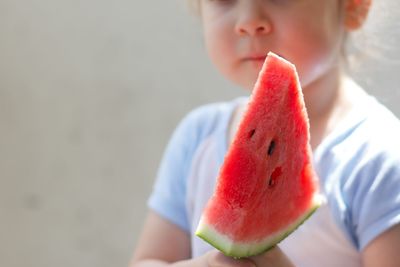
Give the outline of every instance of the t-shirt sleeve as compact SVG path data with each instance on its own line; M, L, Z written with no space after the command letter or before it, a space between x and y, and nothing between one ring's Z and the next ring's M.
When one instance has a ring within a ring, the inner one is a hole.
M189 225L186 212L185 199L186 201L186 182L191 160L195 145L197 141L196 124L197 117L195 113L191 112L183 119L175 130L164 152L158 172L156 181L153 187L153 190L148 200L148 207L164 218L175 224L184 230L189 232Z
M382 233L400 222L400 162L399 158L394 157L384 154L369 160L368 165L360 171L357 182L354 186L354 191L352 207L353 223L358 242L359 250L364 249L371 241Z

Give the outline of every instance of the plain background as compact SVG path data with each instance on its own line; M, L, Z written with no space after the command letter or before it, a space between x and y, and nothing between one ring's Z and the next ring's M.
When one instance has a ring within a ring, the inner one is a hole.
M127 266L146 211L145 204L157 171L157 166L169 136L180 119L191 109L204 103L230 99L244 93L221 78L209 62L203 46L200 27L196 17L189 12L183 0L165 1L114 0L1 0L0 8L0 266L15 267L86 267ZM400 14L393 4L384 10L374 11L381 18L375 22L357 44L364 50L372 48L372 56L362 60L356 73L357 80L400 116L399 69L399 25L396 19ZM388 9L398 13L385 13Z

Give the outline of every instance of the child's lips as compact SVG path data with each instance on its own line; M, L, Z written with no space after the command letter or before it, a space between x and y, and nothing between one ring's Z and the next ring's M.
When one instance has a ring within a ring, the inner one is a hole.
M259 70L264 63L266 56L264 55L251 55L243 58L243 63L249 64L258 70Z
M254 62L260 61L264 62L266 58L267 53L252 53L243 57L243 61L256 61ZM286 59L283 55L279 54L276 54L279 56L285 59Z
M256 58L252 58L249 60L260 61L265 61L265 57L254 57Z
M259 62L259 61L264 62L266 57L266 55L265 54L259 55L261 54L257 54L255 55L251 55L244 57L244 61L248 61Z

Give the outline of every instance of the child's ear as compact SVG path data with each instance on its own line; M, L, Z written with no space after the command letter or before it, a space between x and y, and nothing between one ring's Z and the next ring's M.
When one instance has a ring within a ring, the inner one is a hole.
M369 12L372 1L373 0L345 0L345 24L346 28L350 31L359 29L363 24L366 19Z

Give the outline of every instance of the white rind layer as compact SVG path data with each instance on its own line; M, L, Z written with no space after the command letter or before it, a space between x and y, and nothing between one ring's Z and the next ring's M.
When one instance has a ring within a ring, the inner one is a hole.
M284 229L258 242L250 243L232 241L228 236L220 233L212 226L206 223L203 217L200 221L195 234L225 254L225 255L237 258L250 257L259 254L268 250L281 241L300 226L305 220L309 218L322 203L323 199L320 195L316 195L313 199L312 205L308 211L294 222Z

